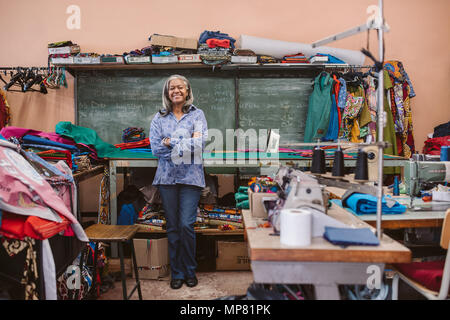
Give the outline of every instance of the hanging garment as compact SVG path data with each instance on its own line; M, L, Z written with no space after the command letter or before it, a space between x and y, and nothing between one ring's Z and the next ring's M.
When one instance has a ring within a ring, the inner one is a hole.
M346 105L342 116L342 120L341 131L339 137L345 140L358 143L364 141L360 137L360 126L357 119L363 107L364 101L364 89L360 86L357 87L347 86L348 92L346 101Z
M369 75L364 78L366 88L365 92L366 100L367 104L371 118L371 120L368 126L369 132L366 138L366 143L370 143L376 141L377 119L377 107L378 109L377 100L377 95L375 83L375 78Z
M338 135L340 128L342 119L341 110L338 105L339 101L339 96L341 84L339 80L336 75L333 74L334 83L333 87L333 91L334 97L333 97L335 104L337 112L338 118ZM339 136L336 136L336 140L337 138Z
M309 98L308 112L305 131L304 140L306 142L313 142L324 137L328 128L330 116L330 111L332 106L331 95L331 91L333 80L329 74L325 72L322 72L315 78L313 91Z
M403 82L406 81L410 87L409 97L412 98L416 96L416 95L413 89L412 83L401 62L399 61L392 60L388 61L384 61L383 68L388 71L389 75L392 77L396 78L399 82Z
M11 119L10 110L8 103L6 99L6 94L1 88L0 90L0 129L4 127L9 124Z
M403 156L409 158L415 153L415 147L413 135L412 114L410 99L411 98L410 93L411 87L407 82L403 82L403 96L404 102L403 100L404 112L404 129L402 133Z
M390 90L394 87L389 76L388 72L384 69L384 89L384 111L386 115L386 125L383 131L383 140L389 143L388 147L384 149L384 154L394 155L396 156L398 155L396 138L394 127L394 123L390 106ZM400 174L402 168L398 167L386 167L382 169L384 174ZM377 132L377 142L378 140L378 130Z
M332 94L332 105L330 111L330 116L329 125L327 131L327 132L324 138L321 139L324 141L333 141L337 139L338 138L339 130L339 120L338 109L336 103L335 94Z

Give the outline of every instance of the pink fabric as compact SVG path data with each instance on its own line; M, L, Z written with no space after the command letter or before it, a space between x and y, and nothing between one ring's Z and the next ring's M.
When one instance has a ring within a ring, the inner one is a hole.
M55 192L48 182L19 154L15 150L5 147L0 146L0 206L3 210L22 215L35 216L54 221L54 214L50 213L50 208L70 221L78 238L82 241L88 241L87 237L78 221L68 209L61 198Z
M74 141L64 138L58 134L54 132L49 133L35 130L11 126L7 127L1 128L0 134L7 139L12 136L20 138L26 135L32 135L42 137L57 142L70 145L75 145Z

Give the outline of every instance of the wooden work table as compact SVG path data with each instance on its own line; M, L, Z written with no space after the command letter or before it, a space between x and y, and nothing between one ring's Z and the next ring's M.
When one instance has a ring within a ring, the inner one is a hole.
M280 237L273 234L273 228L263 228L262 226L265 221L261 218L253 218L249 210L244 210L243 214L246 236L248 244L252 270L255 282L260 283L295 284L314 284L317 299L340 299L338 284L367 284L368 278L371 274L369 267L379 270L381 278L386 263L406 263L411 261L411 251L404 246L387 236L383 234L379 246L349 246L344 248L330 243L322 237L314 237L310 246L302 247L291 247L280 243ZM375 232L374 228L339 206L333 204L329 210L328 215L346 224L350 227L360 228L369 227Z
M408 208L403 214L382 214L381 229L391 229L414 228L437 227L442 227L443 221L445 214L445 210L437 211L415 211ZM376 221L377 217L376 214L364 214L356 216L373 227L376 227ZM346 190L344 189L333 187L328 187L325 189L340 199ZM393 199L397 199L398 201L402 198L408 198L407 194L398 196L392 196ZM390 194L390 191L386 188L384 188L384 194Z

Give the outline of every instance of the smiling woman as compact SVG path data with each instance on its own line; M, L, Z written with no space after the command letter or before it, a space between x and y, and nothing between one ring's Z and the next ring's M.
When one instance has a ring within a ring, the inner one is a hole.
M153 154L159 158L158 167L153 182L159 188L167 223L167 233L169 245L169 254L171 269L171 288L176 289L181 288L184 282L190 287L196 286L198 282L195 272L197 265L195 257L196 240L194 229L197 213L197 209L202 189L205 185L202 157L207 137L207 123L203 111L193 105L193 95L191 85L185 77L178 75L172 75L166 81L162 92L163 109L153 117L150 129L150 141Z

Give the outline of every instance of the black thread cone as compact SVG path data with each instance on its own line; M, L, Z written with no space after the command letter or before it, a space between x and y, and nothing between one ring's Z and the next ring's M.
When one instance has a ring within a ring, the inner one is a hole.
M344 160L343 153L341 149L339 149L335 151L334 155L334 159L332 171L332 176L337 177L343 177L344 175Z
M360 181L367 181L368 179L368 162L367 153L361 150L358 153L355 172L355 180Z
M313 151L311 173L320 174L326 173L325 160L325 151L319 148L315 148Z

